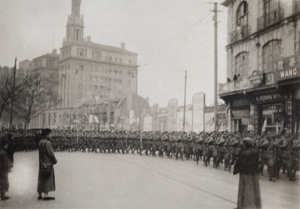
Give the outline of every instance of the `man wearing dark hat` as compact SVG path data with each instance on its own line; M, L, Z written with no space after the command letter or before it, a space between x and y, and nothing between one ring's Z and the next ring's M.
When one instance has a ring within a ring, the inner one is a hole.
M42 135L41 139L38 144L39 156L39 166L38 185L37 189L38 195L38 199L41 200L52 200L56 198L52 197L48 196L48 192L53 191L55 191L55 181L54 170L53 165L57 163L51 143L49 140L51 131L50 129L43 129L41 135ZM42 196L42 193L44 193L44 196Z
M6 140L3 135L1 138L0 136L0 199L2 200L6 200L10 198L4 194L8 191L9 186L8 175L8 174L11 170L12 164L6 151L7 147L7 140Z

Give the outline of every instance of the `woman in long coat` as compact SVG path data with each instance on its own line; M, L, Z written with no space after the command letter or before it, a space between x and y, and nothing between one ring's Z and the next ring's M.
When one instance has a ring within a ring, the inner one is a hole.
M237 161L235 165L233 174L240 173L239 179L238 194L237 209L244 209L248 208L254 209L258 209L262 208L260 190L258 175L259 159L259 155L258 151L254 147L255 141L251 138L247 137L247 138L242 139L242 148L239 156Z
M55 186L55 178L53 165L57 163L57 162L51 143L48 139L49 139L49 136L47 136L51 133L51 129L44 129L42 132L42 138L39 142L38 146L39 154L39 165L38 184L37 189L38 195L38 199L41 200L41 199L46 200L51 200L55 199L54 197L50 197L48 196L48 192L53 191L55 191L56 187ZM45 174L41 169L41 168L46 165L50 166L50 170L49 174ZM43 198L42 193L44 193L44 197Z
M7 148L7 141L6 141L3 136L2 139L0 137L0 199L2 200L6 200L10 198L4 194L9 190L9 188L8 173L11 171L12 163L10 160L8 155L5 149Z

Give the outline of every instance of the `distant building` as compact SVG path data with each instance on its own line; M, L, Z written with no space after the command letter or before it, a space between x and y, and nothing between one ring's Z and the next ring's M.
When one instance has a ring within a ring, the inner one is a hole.
M300 58L299 54L300 26L300 1L261 0L254 1L246 0L225 0L222 4L228 8L228 15L227 66L227 72L228 82L219 85L219 95L225 102L228 108L227 119L228 117L229 130L242 132L246 130L254 130L260 133L266 131L278 132L285 128L289 130L294 134L300 129Z
M26 72L31 69L32 69L32 62L29 60L26 60L19 62L19 69L24 70L22 71Z
M57 77L58 79L58 72L59 68L58 63L59 59L59 55L56 50L53 50L52 53L48 53L33 59L29 65L31 68L26 68L30 71L37 72L48 77L51 76Z
M152 131L175 131L196 132L198 133L203 131L210 132L215 131L214 120L214 106L206 106L205 101L205 94L201 92L193 95L193 102L185 106L185 115L184 112L184 106L178 106L177 99L171 99L167 107L158 107L158 105L154 105L151 110L152 114L151 120L153 125L152 126ZM217 125L217 131L228 131L227 114L226 115L227 110L225 104L218 104ZM148 117L146 121L151 121Z
M59 65L59 92L62 99L61 107L76 107L82 104L86 101L96 99L102 101L109 99L120 99L128 94L137 93L137 77L138 75L137 54L125 49L125 43L122 43L120 48L91 42L91 37L84 38L84 27L83 18L80 12L81 0L72 0L72 7L71 14L68 18L66 29L66 36L62 44Z
M91 42L91 37L84 38L84 26L83 17L80 12L81 0L72 0L72 4L71 13L68 17L66 29L66 36L63 41L59 56L55 50L53 53L40 56L31 61L27 60L20 62L19 66L25 70L34 70L48 75L54 73L58 83L57 90L61 103L56 107L32 121L31 126L35 128L44 127L49 127L56 128L73 126L72 114L85 104L111 102L120 100L128 95L137 94L138 71L137 58L137 54L125 49L125 43L121 43L120 47L110 46Z

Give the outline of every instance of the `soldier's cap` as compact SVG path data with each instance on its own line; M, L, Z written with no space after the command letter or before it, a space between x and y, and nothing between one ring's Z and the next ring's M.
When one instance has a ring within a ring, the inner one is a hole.
M255 143L254 139L253 139L249 137L246 137L242 139L242 143L243 142L249 145L253 145Z
M43 129L41 132L42 136L48 136L52 131L53 130L46 128L48 129Z

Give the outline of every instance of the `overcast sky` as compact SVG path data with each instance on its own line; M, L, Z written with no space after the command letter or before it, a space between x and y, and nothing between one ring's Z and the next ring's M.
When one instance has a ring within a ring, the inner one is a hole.
M183 105L184 95L184 72L187 71L187 104L191 104L193 94L203 91L206 95L206 104L211 105L214 101L214 40L213 9L214 5L205 0L81 0L81 13L84 17L84 37L91 36L92 42L120 47L121 42L125 42L126 49L137 53L139 69L138 94L144 97L149 97L151 105L158 103L160 107L167 106L169 99L178 98L179 105ZM51 53L53 49L60 49L66 30L67 17L71 14L71 0L0 0L0 66L13 66L15 57L20 61L27 59L31 60L36 57L47 53ZM226 82L226 52L225 47L227 43L227 9L220 4L218 9L223 11L219 14L218 37L218 53L219 59L218 80L220 84ZM224 0L216 0L220 3Z

